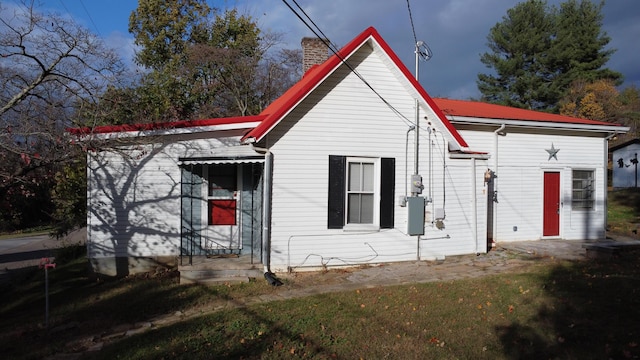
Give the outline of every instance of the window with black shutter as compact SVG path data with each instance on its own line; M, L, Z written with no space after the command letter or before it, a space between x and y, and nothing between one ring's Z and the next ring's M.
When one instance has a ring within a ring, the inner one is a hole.
M328 223L328 228L333 229L360 228L357 226L366 226L378 228L393 228L394 222L395 158L379 158L351 157L335 155L329 155L329 166L328 211L327 215Z

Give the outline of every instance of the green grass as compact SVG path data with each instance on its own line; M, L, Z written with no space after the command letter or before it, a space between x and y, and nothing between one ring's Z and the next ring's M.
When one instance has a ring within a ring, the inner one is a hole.
M638 235L631 232L635 229L637 233L640 222L640 189L631 188L622 190L610 191L608 198L608 226L610 232L626 235Z
M129 338L109 346L94 357L100 359L147 359L164 358L179 359L338 358L464 359L615 358L640 355L638 340L640 333L640 271L634 254L632 258L605 263L563 264L547 267L536 267L529 272L488 277L482 279L367 289L263 304L205 315Z
M8 233L0 233L0 241L6 239L10 239L22 237L41 235L48 235L52 232L52 228L48 226L41 227L28 229L16 232Z
M202 314L113 341L100 351L86 354L85 358L106 359L211 359L354 358L449 359L470 358L503 359L526 358L626 358L640 355L640 264L637 252L624 252L611 261L557 262L534 265L526 271L476 279L356 290L243 306L247 299L287 291L287 286L300 286L289 281L284 287L272 288L263 281L225 286L178 285L173 273L100 282L90 281L86 276L86 262L81 258L62 264L50 273L51 310L50 329L44 329L43 272L37 269L22 281L5 287L0 306L0 351L6 359L39 359L57 353L78 351L94 335L125 324L147 321L156 316L202 308ZM235 303L241 305L211 312L216 305Z

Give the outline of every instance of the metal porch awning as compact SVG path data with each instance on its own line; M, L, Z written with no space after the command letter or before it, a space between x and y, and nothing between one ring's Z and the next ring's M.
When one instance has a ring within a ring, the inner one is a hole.
M203 156L183 157L178 159L180 165L199 165L222 164L261 163L265 161L265 155L257 152L250 146L233 146L231 147L227 147L215 149L208 154Z

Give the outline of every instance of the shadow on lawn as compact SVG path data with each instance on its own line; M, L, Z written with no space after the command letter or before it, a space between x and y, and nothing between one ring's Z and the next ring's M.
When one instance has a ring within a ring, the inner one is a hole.
M615 359L636 358L640 357L640 275L639 250L628 250L605 260L596 260L555 267L541 282L546 284L545 289L551 302L539 308L535 317L526 320L526 324L515 323L495 329L502 343L506 358L513 359L568 358L583 359Z
M611 198L610 200L618 204L631 208L636 214L640 214L640 188L627 188L627 189L612 191L609 193Z
M366 318L369 329L376 318L371 312L376 308L370 301L365 309L350 303L350 294L340 298L324 295L310 303L303 299L290 300L287 306L296 311L282 315L277 313L278 306L267 303L251 307L242 301L278 291L265 284L254 283L242 288L239 293L227 293L227 287L177 286L170 274L146 279L124 279L102 283L89 282L81 277L82 267L58 268L51 274L60 287L52 297L52 308L56 309L55 326L76 321L75 326L60 331L48 333L40 328L23 329L20 333L0 333L0 352L9 358L42 358L54 353L77 352L86 344L76 342L86 338L92 346L91 334L101 334L100 329L112 329L120 324L134 324L157 316L204 305L206 316L194 316L138 335L115 338L116 342L96 353L84 353L88 357L108 359L117 357L154 358L251 358L302 356L313 358L352 357L343 355L351 344L370 344L374 351L386 346L406 346L408 342L425 344L423 331L413 332L404 322L377 324L372 331L363 332L361 320ZM504 326L490 327L498 335L495 357L511 359L564 358L632 358L640 356L640 275L639 250L620 253L607 261L592 261L563 263L537 275L536 283L543 287L543 301L537 302L537 310L530 316ZM2 330L10 330L9 322L34 319L21 317L20 313L42 305L40 282L35 290L38 295L10 309L2 307ZM409 333L407 340L396 339L382 345L369 336L382 326L392 329L391 333ZM331 329L326 332L316 319L329 319L333 316L340 317L342 322L330 322ZM368 299L380 299L405 290L394 289L378 292ZM406 354L405 358L419 358L421 349L417 345ZM352 333L344 334L342 324L353 323ZM64 310L65 301L71 298L76 300ZM401 300L418 303L404 294ZM20 354L25 349L33 349L28 356ZM347 340L335 337L336 333L347 336ZM74 282L63 283L63 279L79 279ZM224 310L211 312L218 304ZM391 348L390 354L397 354L397 348ZM459 358L470 353L458 353ZM73 275L62 271L78 272ZM364 337L368 340L351 340Z

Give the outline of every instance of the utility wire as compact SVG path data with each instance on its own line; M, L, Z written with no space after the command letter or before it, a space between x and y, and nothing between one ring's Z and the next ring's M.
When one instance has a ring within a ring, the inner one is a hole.
M339 53L336 46L327 42L328 38L303 9L295 0L292 0L293 2L304 15L313 25L316 29L311 26L286 0L282 0L289 8L303 23L308 28L312 31L314 35L324 43L331 51L335 55L340 59L341 63L348 67L350 71L356 75L365 85L373 91L375 95L382 100L384 104L388 107L398 116L410 126L415 124L405 116L385 99L378 91L374 89L372 85L348 63L346 61Z
M92 17L88 11L83 1L84 0L80 0L81 6L83 7L84 11L88 17L95 30L100 37L102 37L102 36ZM69 16L73 17L73 15L72 14L64 3L63 0L59 0L59 1L61 5L66 11Z
M85 5L83 0L80 0L80 3L88 17L90 21L93 25L97 33L101 38L102 36L102 34L100 32L100 31L97 26L92 17L88 11Z
M296 0L292 0L293 2L297 7L318 31L322 36L321 40L325 43L334 54L338 51L337 47L332 43L327 44L325 40L329 39L315 22L311 18L297 2ZM302 18L301 20L313 31L314 31ZM316 36L318 36L317 33Z
M410 4L410 0L407 0L407 5L410 21L413 34L414 42L414 44L417 44L417 38L414 23Z

